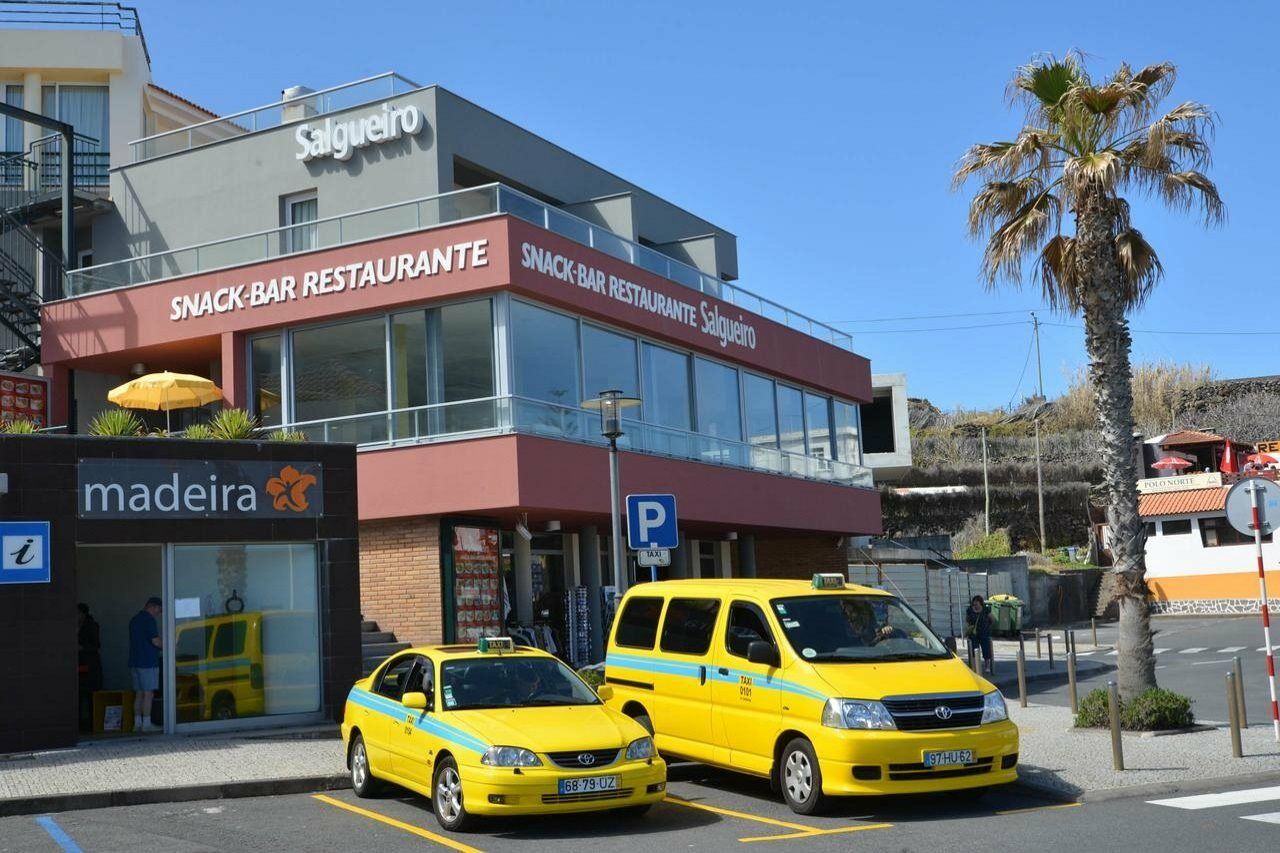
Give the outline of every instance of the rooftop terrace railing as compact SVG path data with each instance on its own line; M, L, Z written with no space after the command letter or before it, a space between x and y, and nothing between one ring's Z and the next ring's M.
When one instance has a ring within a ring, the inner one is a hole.
M314 92L306 92L262 106L146 137L130 143L131 160L135 163L156 157L190 150L222 140L277 127L296 120L311 118L399 95L422 88L419 84L393 72L382 74Z
M71 0L0 0L0 24L16 24L23 28L44 29L80 29L103 30L114 29L139 38L148 63L150 58L137 8L113 2L75 2Z
M508 214L707 295L719 299L851 352L852 336L650 248L638 244L503 184L490 184L283 227L75 270L67 273L67 296L72 297L247 264L303 251L318 250L497 215Z

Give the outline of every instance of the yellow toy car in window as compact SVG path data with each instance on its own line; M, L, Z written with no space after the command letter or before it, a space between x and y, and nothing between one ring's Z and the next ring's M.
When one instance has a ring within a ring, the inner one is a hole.
M605 675L609 704L644 725L664 753L768 778L794 812L817 813L830 796L958 791L1004 784L1016 780L1019 739L999 689L971 671L901 599L882 590L846 584L841 574L819 574L811 581L742 579L665 581L637 585L626 593L609 639Z
M628 716L609 708L574 671L544 651L516 646L507 638L485 638L476 646L449 645L414 648L394 655L353 686L346 701L342 731L353 789L359 797L371 796L382 782L394 783L431 798L438 821L446 830L462 831L478 816L543 814L620 809L639 815L665 796L666 766L647 731Z

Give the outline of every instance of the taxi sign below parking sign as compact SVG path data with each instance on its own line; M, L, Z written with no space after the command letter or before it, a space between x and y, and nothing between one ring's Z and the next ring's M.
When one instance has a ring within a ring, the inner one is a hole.
M671 494L639 494L626 496L628 545L632 550L653 549L670 549L678 547L678 527L675 496Z
M50 583L50 522L27 522L0 522L0 584Z

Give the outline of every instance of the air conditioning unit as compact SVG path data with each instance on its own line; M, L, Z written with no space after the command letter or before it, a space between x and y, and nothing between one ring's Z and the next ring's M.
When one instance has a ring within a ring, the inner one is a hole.
M319 99L315 97L308 97L315 95L315 90L307 86L297 85L282 90L282 99L285 103L282 108L281 122L285 123L314 116L320 112L318 105Z

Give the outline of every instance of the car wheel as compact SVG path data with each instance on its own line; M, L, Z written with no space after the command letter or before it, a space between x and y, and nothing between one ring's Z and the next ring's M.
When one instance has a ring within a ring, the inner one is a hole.
M805 738L795 738L787 744L782 753L778 774L780 785L785 802L794 813L806 815L816 814L824 807L825 799L822 793L822 782L821 771L812 745Z
M434 775L433 788L433 806L438 821L445 830L457 832L465 831L474 823L473 818L466 812L461 780L456 761L451 757L447 757L439 762Z
M655 730L650 717L647 713L642 713L632 718L639 724L651 735L653 735Z
M350 760L350 771L353 792L359 797L366 798L374 796L380 788L377 781L372 774L366 747L361 734L356 734L352 740Z
M219 720L227 720L236 718L236 711L234 699L229 696L223 695L215 698L212 706L211 713L212 719Z

